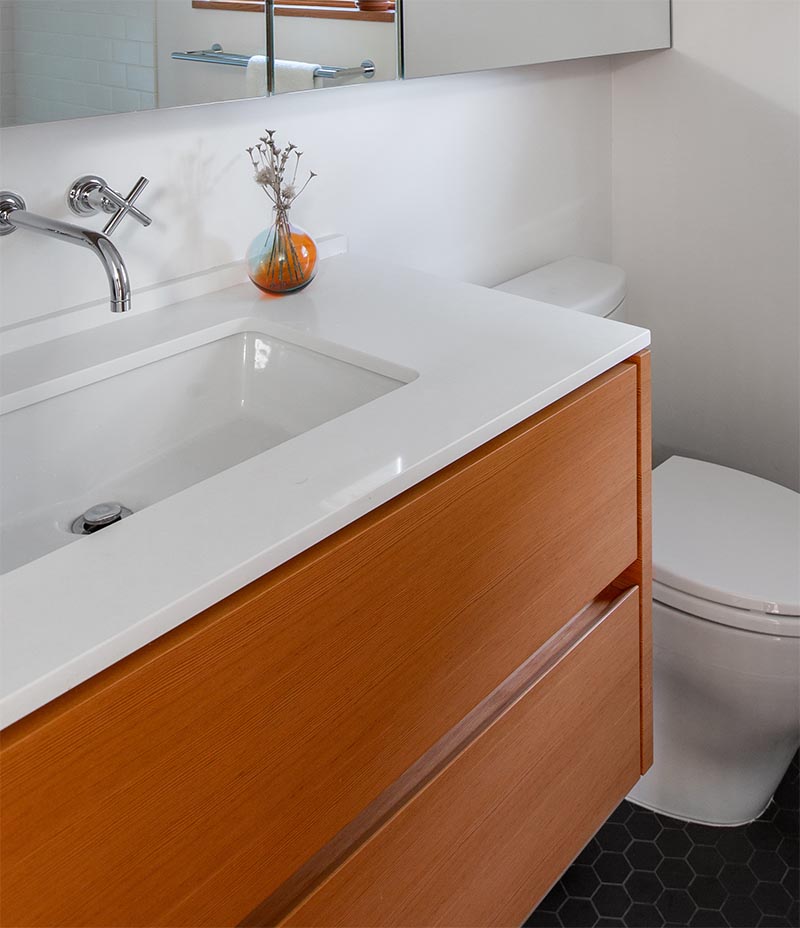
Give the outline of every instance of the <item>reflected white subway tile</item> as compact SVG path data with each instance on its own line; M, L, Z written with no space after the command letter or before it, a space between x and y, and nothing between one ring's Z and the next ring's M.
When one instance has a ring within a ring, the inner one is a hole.
M66 103L55 104L55 114L53 118L57 119L78 118L95 115L91 108L79 105Z
M112 93L112 105L114 110L118 112L127 112L139 110L141 101L138 92L126 89L113 88Z
M140 61L139 50L139 44L131 41L127 41L113 40L113 60L120 63L137 65Z
M27 53L19 53L15 56L16 68L16 72L20 74L39 74L48 73L46 65L50 59L45 56Z
M99 110L112 112L112 90L110 87L94 84L86 86L85 91L85 96L86 104Z
M62 80L55 81L51 91L57 98L65 102L81 105L86 105L86 100L85 85L69 81Z
M130 89L139 90L151 93L155 91L155 73L154 69L134 66L127 66L127 87Z
M114 15L101 15L98 17L97 34L104 37L115 39L122 39L126 38L126 21L122 16Z
M85 58L100 61L107 61L112 59L112 40L96 37L86 37L81 40Z
M139 48L140 60L140 64L145 67L155 67L154 45L151 42L150 44L142 43Z
M125 87L127 78L125 65L109 62L100 62L98 67L99 75L99 82L105 85L116 87Z
M127 39L134 41L145 43L153 43L155 39L155 24L153 18L148 16L134 18L128 17L124 19L125 32Z

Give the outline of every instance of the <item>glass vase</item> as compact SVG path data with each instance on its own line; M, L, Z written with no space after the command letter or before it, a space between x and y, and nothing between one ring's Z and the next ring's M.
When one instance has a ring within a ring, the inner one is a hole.
M249 246L246 260L249 277L255 285L265 292L279 294L300 290L313 279L317 264L317 247L311 236L305 231L289 222L287 210L279 207L275 211L275 220L272 226L258 235Z

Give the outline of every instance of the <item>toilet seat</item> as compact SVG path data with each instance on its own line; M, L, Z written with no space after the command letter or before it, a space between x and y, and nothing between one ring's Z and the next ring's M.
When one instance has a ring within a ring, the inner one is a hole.
M800 494L765 480L722 466L675 456L653 471L653 543L654 599L687 613L725 625L757 633L800 638Z
M652 595L655 601L671 607L689 615L734 628L759 634L793 638L800 638L800 616L771 614L758 611L740 609L690 595L682 591L665 585L654 580Z

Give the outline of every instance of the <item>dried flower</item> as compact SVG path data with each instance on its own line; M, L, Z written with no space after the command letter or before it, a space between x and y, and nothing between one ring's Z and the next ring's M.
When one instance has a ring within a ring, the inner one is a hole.
M259 137L259 143L246 149L254 169L254 179L278 209L287 210L303 191L313 177L318 176L313 172L309 172L309 176L303 185L298 188L296 181L301 153L294 143L290 143L282 150L273 139L276 130L266 129L265 136ZM289 169L289 161L293 155L295 159L293 169ZM290 181L287 176L287 169L291 170Z
M270 167L265 166L257 170L254 176L256 183L263 186L271 186L274 181L274 173Z

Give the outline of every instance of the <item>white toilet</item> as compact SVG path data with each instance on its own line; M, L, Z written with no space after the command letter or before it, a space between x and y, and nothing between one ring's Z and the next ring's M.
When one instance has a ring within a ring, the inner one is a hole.
M680 819L719 825L737 825L754 819L764 811L800 743L800 494L757 477L717 465L674 456L653 471L654 765L628 796L634 802ZM567 258L500 285L499 289L562 306L619 319L625 292L625 275L621 269L580 258ZM594 279L601 285L593 298L590 290Z
M586 258L571 256L554 262L497 285L495 289L585 313L611 318L617 321L625 321L626 276L624 270L616 266Z

